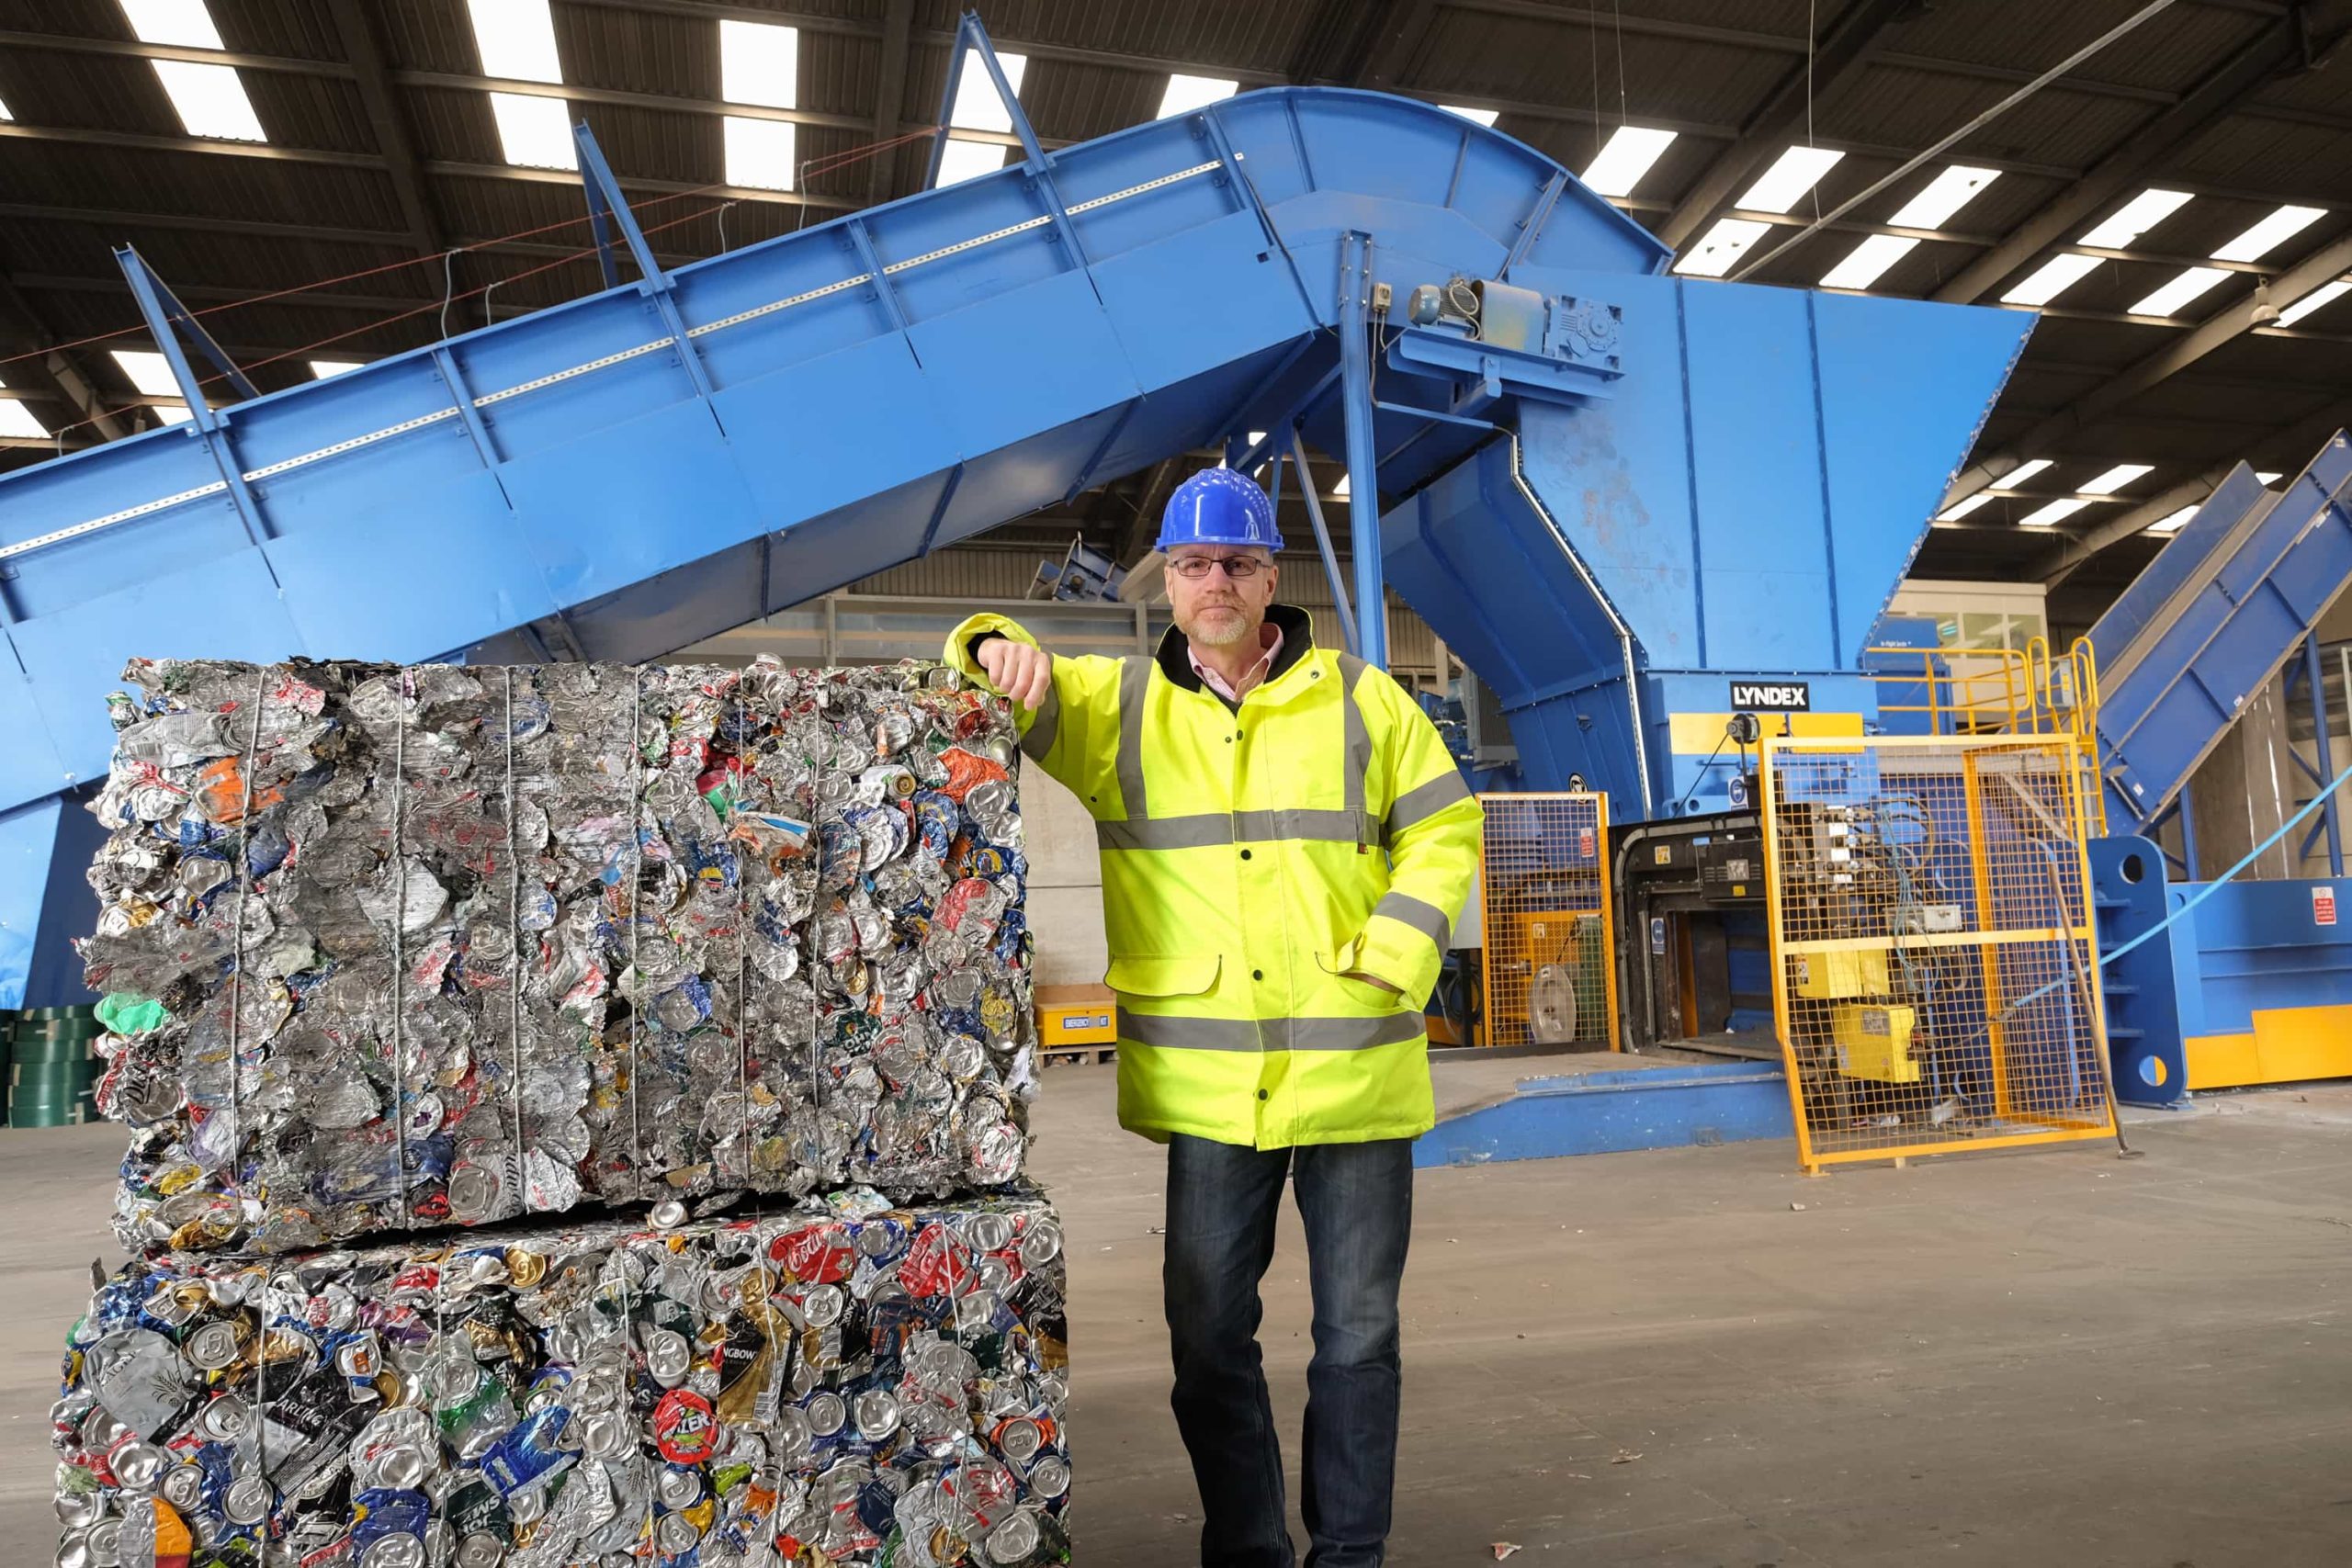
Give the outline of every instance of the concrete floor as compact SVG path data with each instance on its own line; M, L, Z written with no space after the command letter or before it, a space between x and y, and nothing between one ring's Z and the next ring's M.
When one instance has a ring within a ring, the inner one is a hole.
M1894 1568L1929 1563L2194 1568L2352 1564L2352 1086L2224 1097L2129 1127L2148 1157L2125 1163L2099 1145L1796 1177L1786 1142L1423 1172L1407 1291L1406 1417L1393 1561L1402 1568L1493 1561L1492 1542L1518 1543L1520 1564ZM1160 1154L1113 1125L1111 1066L1049 1071L1034 1168L1063 1201L1069 1247L1083 1568L1177 1568L1191 1562L1199 1509L1166 1406L1165 1336L1159 1311ZM0 1268L16 1284L0 1362L0 1560L40 1562L51 1534L46 1422L61 1333L84 1303L120 1137L103 1127L0 1134ZM1308 1350L1302 1246L1293 1214L1268 1287L1267 1351L1278 1411L1294 1438ZM1442 1068L1441 1099L1462 1102L1535 1063Z

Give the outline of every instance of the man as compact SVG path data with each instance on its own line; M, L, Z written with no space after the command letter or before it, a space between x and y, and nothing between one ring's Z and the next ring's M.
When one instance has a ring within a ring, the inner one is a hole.
M1306 1228L1314 1311L1303 1463L1308 1568L1368 1568L1383 1562L1391 1510L1399 1395L1398 1294L1411 1214L1410 1141L1434 1122L1422 1009L1476 868L1481 814L1424 713L1385 672L1315 645L1306 614L1273 602L1280 540L1270 498L1247 477L1218 468L1192 477L1170 499L1159 535L1174 624L1154 658L1054 658L1012 620L976 615L950 635L946 659L1016 703L1025 753L1077 794L1098 822L1111 987L1117 993L1121 1124L1169 1145L1165 1294L1176 1375L1171 1403L1203 1495L1204 1568L1291 1568L1282 1465L1255 1332L1286 1176Z

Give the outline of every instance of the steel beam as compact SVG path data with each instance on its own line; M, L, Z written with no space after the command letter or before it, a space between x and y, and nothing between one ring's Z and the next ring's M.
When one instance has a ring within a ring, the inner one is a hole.
M873 138L876 145L890 141L900 133L906 80L911 67L910 32L914 0L889 0L883 30ZM893 175L899 160L896 149L870 156L866 197L867 205L880 205L895 195Z
M104 439L115 439L128 433L128 427L107 407L107 399L87 378L67 353L48 347L59 340L42 315L11 281L0 276L0 341L16 352L49 349L37 356L12 360L1 377L15 391L49 395L74 411L77 422L86 423Z
M2269 84L2279 72L2301 59L2301 35L2290 18L2281 17L2240 49L2173 105L2158 113L2098 162L2073 186L2042 208L2001 243L1965 268L1931 296L1941 302L1970 303L1981 299L2049 247L2059 244L2129 193L2147 170Z
M1379 474L1374 446L1369 312L1373 278L1370 234L1343 234L1341 243L1340 328L1345 446L1350 480L1349 513L1351 557L1355 578L1357 654L1368 664L1386 669L1385 563L1381 549Z
M2026 434L1974 463L1955 480L1944 500L1944 507L1991 485L2027 458L2065 442L2131 400L2254 328L2252 299L2241 299L2221 309L2183 337L2122 370L2079 400L2036 423ZM2271 306L2282 310L2352 268L2352 232L2346 231L2280 275L2268 287Z
M390 76L371 22L357 0L329 0L329 11L355 73L356 83L414 244L421 253L429 254L446 248L424 186L424 177L407 118L392 91Z
M1867 64L1871 47L1883 30L1914 12L1913 0L1852 0L1822 34L1816 48L1791 68L1744 126L1740 138L1717 156L1656 232L1662 241L1678 250L1722 214L1737 192L1768 159L1788 145L1819 104L1829 100Z

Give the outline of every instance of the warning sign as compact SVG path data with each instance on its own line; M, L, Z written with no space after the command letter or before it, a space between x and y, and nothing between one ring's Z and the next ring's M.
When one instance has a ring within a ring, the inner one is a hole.
M1578 840L1578 858L1589 860L1594 857L1595 850L1595 829L1589 828L1579 829Z
M2335 892L2332 886L2319 886L2312 888L2314 925L2321 927L2334 927L2337 922L2337 908Z

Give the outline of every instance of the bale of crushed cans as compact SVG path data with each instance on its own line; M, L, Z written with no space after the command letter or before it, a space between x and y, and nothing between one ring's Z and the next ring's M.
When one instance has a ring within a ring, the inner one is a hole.
M937 664L823 671L569 664L530 668L134 660L113 704L119 742L110 778L91 807L112 833L89 873L102 913L82 955L108 1026L97 1105L132 1128L117 1221L127 1249L296 1251L358 1235L559 1213L584 1201L642 1202L743 1191L796 1195L864 1183L901 1200L1001 1187L1022 1173L1034 1040L1012 721L1004 704Z
M855 1188L770 1216L688 1218L674 1200L639 1218L494 1227L429 1245L409 1237L354 1250L262 1258L161 1253L106 1279L71 1337L54 1421L62 1568L141 1563L385 1568L562 1568L569 1564L771 1568L780 1563L1004 1568L1068 1561L1064 1270L1054 1212L1031 1190L905 1208Z

